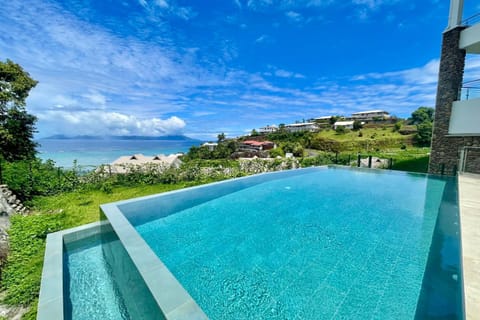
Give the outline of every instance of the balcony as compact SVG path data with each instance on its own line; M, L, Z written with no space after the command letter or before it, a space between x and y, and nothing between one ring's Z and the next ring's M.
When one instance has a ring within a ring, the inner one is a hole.
M467 26L467 28L462 31L460 37L460 42L459 46L461 49L465 49L467 53L474 54L480 54L480 13L473 16L462 21L462 25Z
M480 136L480 126L478 122L480 118L480 79L478 80L470 81L464 83L459 93L458 101L453 101L449 130L449 135L468 136Z

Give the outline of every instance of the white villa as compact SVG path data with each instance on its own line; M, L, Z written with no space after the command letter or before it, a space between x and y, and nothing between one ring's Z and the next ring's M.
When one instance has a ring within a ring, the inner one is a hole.
M153 156L146 156L142 154L136 154L129 156L122 156L117 159L110 164L108 170L112 173L127 173L131 169L146 167L158 166L159 169L163 169L173 167L178 168L182 162L179 158L182 154L180 153L178 154L171 154L167 156L162 154Z
M335 131L338 127L344 127L348 129L353 129L354 121L338 121L334 123L334 127Z
M313 121L318 122L326 122L331 121L329 120L333 117L331 116L322 116L320 117L314 118Z
M266 134L276 132L278 129L278 127L274 125L267 125L267 126L259 128L259 133L262 134Z
M212 142L206 142L201 145L203 147L209 148L207 149L210 151L214 151L214 150L218 145L218 143Z
M386 111L382 110L371 110L369 111L365 111L357 112L352 114L352 119L357 120L373 120L377 118L379 118L383 120L391 118L390 114Z
M289 132L296 132L307 131L314 132L318 130L318 128L316 124L312 122L306 122L302 123L297 123L285 125L285 130Z

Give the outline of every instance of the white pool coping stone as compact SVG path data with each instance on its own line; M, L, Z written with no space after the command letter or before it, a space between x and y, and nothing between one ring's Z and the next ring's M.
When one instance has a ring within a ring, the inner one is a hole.
M480 319L480 175L476 174L464 174L459 174L458 179L459 202L461 233L463 281L464 293L465 320L469 320Z

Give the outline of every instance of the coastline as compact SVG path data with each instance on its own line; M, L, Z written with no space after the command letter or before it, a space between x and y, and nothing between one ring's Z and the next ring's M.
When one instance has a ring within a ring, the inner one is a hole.
M137 154L143 154L149 156L164 154L186 153L193 146L201 144L201 141L195 140L144 140L140 139L134 140L102 140L80 139L41 139L36 141L41 145L38 148L38 157L44 160L52 159L58 167L73 168L75 159L77 166L83 167L95 167L104 164L109 164L121 156Z

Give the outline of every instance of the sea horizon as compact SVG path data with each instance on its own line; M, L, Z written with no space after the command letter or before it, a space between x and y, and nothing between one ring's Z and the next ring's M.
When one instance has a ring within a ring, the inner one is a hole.
M75 160L78 167L93 167L105 164L109 164L119 157L123 156L136 154L153 155L165 154L186 153L191 147L200 145L202 141L191 139L182 140L138 139L56 139L43 138L35 141L40 144L37 149L39 158L43 160L53 160L58 167L69 168L73 168Z

